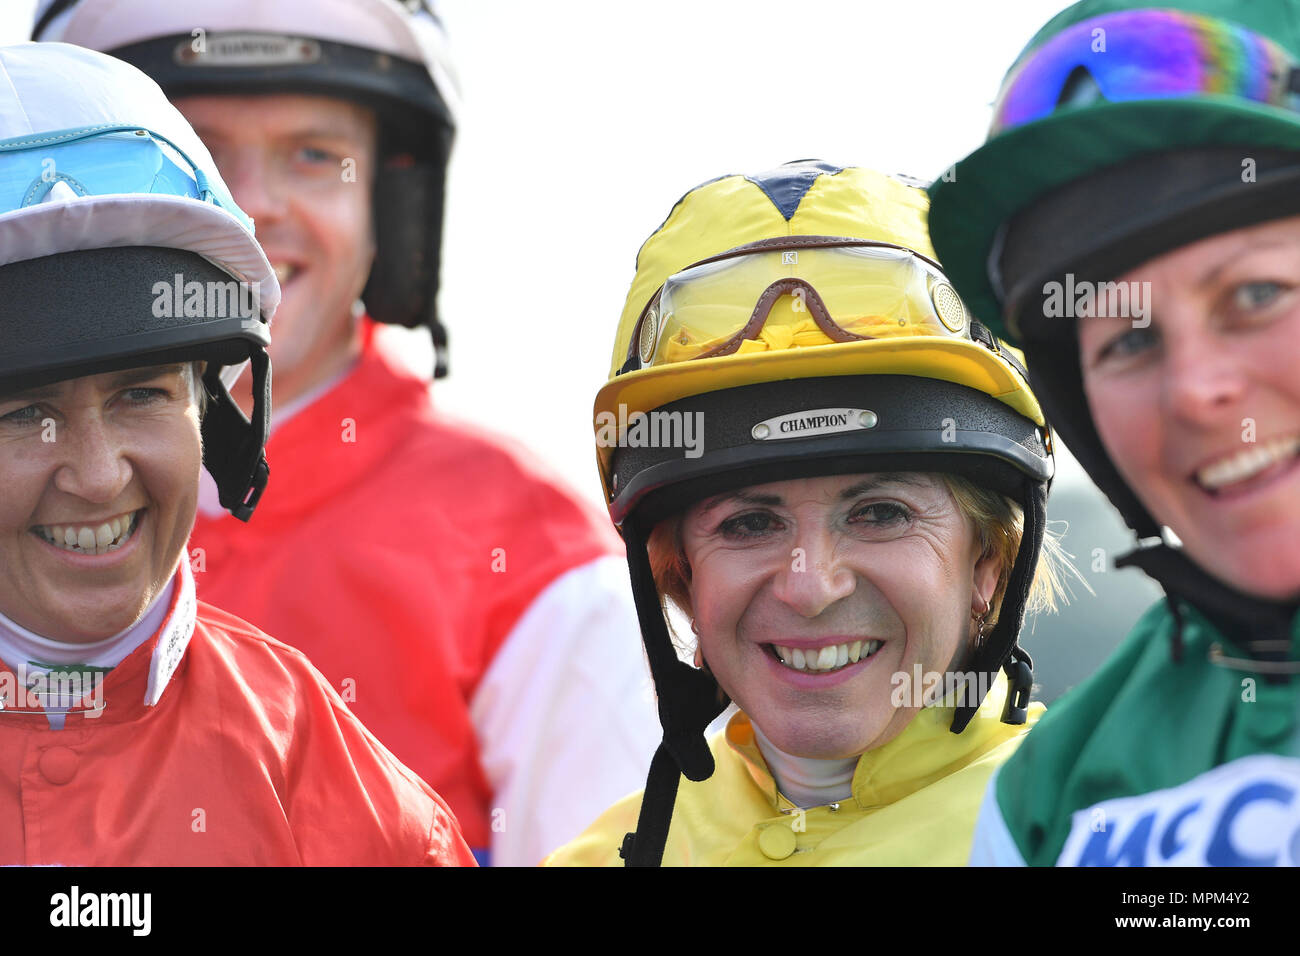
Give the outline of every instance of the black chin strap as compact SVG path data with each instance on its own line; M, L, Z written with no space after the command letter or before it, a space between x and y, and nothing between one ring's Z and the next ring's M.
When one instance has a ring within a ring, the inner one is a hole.
M217 484L220 504L240 520L247 521L255 509L269 478L269 469L264 452L270 421L270 360L265 348L252 349L250 356L254 405L251 420L245 418L219 378L220 366L209 364L203 381L209 393L209 402L201 424L203 444L203 463Z
M1168 595L1175 622L1173 653L1175 662L1181 659L1181 615L1177 609L1177 602L1182 602L1200 611L1214 626L1255 660L1273 663L1288 661L1293 622L1300 609L1300 602L1272 601L1248 595L1227 586L1200 568L1181 551L1162 543L1153 547L1141 548L1116 558L1116 568L1135 566L1159 583ZM1263 671L1263 675L1268 682L1278 682L1290 679L1286 673Z
M1046 521L1047 485L1026 481L1023 534L1008 582L997 623L971 660L978 687L991 688L1000 669L1005 669L1011 684L1001 720L1009 724L1025 724L1032 685L1032 659L1017 643L1041 548ZM956 708L951 728L952 733L961 733L973 718L984 697L982 693L978 701L963 700Z
M644 642L658 698L658 711L664 735L651 763L636 830L627 834L619 851L627 866L660 866L682 774L692 781L703 781L712 775L715 765L704 735L709 723L719 715L729 702L709 672L696 669L679 660L668 633L643 537L631 519L623 527L633 593Z

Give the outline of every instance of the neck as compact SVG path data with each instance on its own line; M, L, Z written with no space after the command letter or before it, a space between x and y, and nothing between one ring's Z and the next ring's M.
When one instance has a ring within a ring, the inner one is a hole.
M766 737L758 726L753 724L755 739L780 792L798 807L805 808L825 805L848 799L852 794L852 781L859 758L827 759L806 758L788 754L778 748Z
M345 376L354 366L362 353L363 341L360 323L356 323L344 347L331 349L327 355L309 356L284 371L277 368L274 344L271 348L272 378L272 405L276 412L289 407L301 408ZM245 368L231 391L232 397L246 416L252 415L253 403L251 369Z

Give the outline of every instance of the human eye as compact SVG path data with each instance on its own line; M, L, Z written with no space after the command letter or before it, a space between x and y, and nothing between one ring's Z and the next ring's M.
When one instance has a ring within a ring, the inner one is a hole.
M850 523L876 528L884 528L904 525L911 520L912 514L906 506L898 502L890 501L878 501L864 504L854 508L850 516Z
M1106 340L1094 354L1093 365L1121 362L1131 360L1156 347L1160 342L1160 333L1154 325L1130 328Z
M765 511L750 511L734 515L720 522L716 530L725 537L741 539L756 538L781 530L781 523L772 513Z
M40 423L43 419L39 405L31 404L0 415L0 422L10 425L22 427L36 425Z
M298 158L306 162L315 164L326 162L333 159L333 155L325 149L313 146L303 146L298 151Z
M141 387L128 388L123 394L123 399L127 405L137 408L147 408L162 404L170 400L173 396L169 389L157 387Z
M1283 293L1283 287L1280 283L1271 281L1252 281L1237 286L1232 293L1232 301L1235 306L1242 309L1252 309L1262 307L1272 303Z
M1247 322L1268 321L1280 314L1283 309L1294 304L1293 287L1285 282L1261 279L1240 283L1231 288L1228 295L1228 311Z

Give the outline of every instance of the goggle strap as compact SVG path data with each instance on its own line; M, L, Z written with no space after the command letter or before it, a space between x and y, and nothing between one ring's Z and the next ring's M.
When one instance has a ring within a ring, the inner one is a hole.
M233 215L251 232L251 221L235 205L221 202L212 186L208 176L181 147L164 134L138 126L118 124L54 131L13 138L0 142L0 152L16 152L39 147L63 146L83 140L120 132L143 133L155 140L166 144L189 165L189 170L195 179L196 188L202 201L218 207Z
M800 278L788 277L771 283L760 297L746 325L725 342L698 356L697 360L732 354L737 351L745 340L757 338L768 320L772 307L781 296L800 290L804 292L804 303L818 328L835 342L846 342L866 340L872 337L849 332L835 323L820 296L810 284Z
M942 267L933 259L906 247L887 242L828 236L789 236L771 238L748 243L693 263L677 272L685 272L697 267L758 252L795 250L805 248L868 247L893 249L903 251L929 265L942 276ZM647 301L633 327L625 362L616 374L621 375L647 367L640 359L640 339L645 320L652 308L660 302L664 288L662 284ZM821 311L820 317L814 312L814 319L823 332L834 341L853 341L867 338L846 331L834 323L820 298L809 284L804 283L804 287L813 294ZM734 353L740 346L742 337L727 351L714 351L696 358L701 358ZM767 318L766 313L754 332L755 336ZM757 305L753 315L758 315L760 309ZM752 316L747 330L755 320ZM724 346L732 344L730 339Z

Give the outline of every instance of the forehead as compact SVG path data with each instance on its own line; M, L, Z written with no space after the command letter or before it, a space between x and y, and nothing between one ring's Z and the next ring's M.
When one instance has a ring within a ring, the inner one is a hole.
M217 138L230 142L291 139L312 136L327 136L345 139L361 144L373 144L376 134L377 119L371 109L349 101L333 97L302 94L260 94L256 95L209 95L176 97L173 102L202 138Z
M879 472L850 474L797 479L749 486L709 498L696 505L692 512L701 513L728 502L778 505L803 500L845 500L868 494L901 488L924 492L941 490L943 486L938 476L926 473L906 472Z
M1145 262L1120 277L1120 281L1137 280L1159 280L1181 284L1202 282L1213 278L1216 269L1235 261L1247 259L1255 253L1277 248L1300 247L1300 215L1253 225L1221 233L1184 245Z
M162 378L180 377L186 373L187 365L179 363L165 366L147 366L103 373L64 380L14 391L0 391L0 400L50 398L67 396L79 391L88 391L94 393L109 392Z

